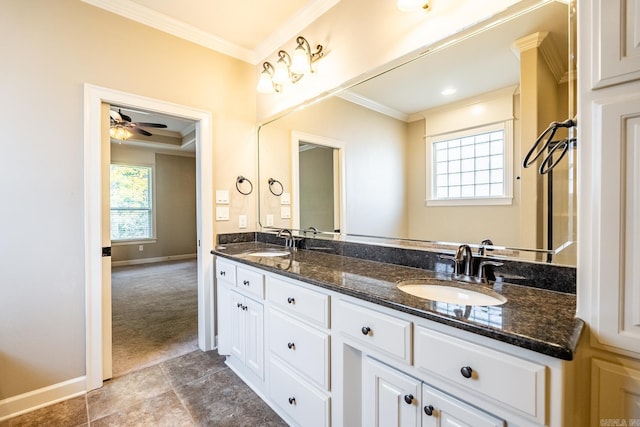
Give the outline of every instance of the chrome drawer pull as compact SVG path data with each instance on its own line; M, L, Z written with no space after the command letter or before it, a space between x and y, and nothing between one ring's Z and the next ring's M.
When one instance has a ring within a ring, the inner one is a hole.
M289 297L288 296L287 301L289 304L293 304L295 303L295 299L293 297Z
M294 405L296 402L296 401L295 397L290 397L288 400L290 405Z
M369 335L371 331L371 328L367 326L363 326L365 327L362 327L361 331L363 335Z
M287 346L289 349L293 349L295 347L295 343L291 342L290 341L287 345Z

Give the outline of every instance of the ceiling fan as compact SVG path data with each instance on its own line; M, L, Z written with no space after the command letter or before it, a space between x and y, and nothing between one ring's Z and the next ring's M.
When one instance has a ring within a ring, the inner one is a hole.
M144 127L153 128L167 128L167 125L158 123L138 122L132 122L131 117L122 113L121 109L118 109L118 111L110 110L110 136L115 139L124 140L132 137L134 133L146 136L152 136L152 133L142 128Z

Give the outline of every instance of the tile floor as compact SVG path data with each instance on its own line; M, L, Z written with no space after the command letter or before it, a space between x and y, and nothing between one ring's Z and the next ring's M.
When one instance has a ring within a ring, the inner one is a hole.
M216 351L204 352L198 350L115 378L104 383L102 388L60 403L0 422L0 427L29 426L47 427L104 426L165 426L170 427L195 426L287 426L270 408L224 364L224 357L219 356Z

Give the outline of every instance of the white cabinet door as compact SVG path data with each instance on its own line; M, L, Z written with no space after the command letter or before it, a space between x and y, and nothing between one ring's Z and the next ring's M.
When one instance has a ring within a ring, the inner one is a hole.
M504 426L504 422L477 409L467 405L435 389L423 384L422 393L422 427L461 427L465 426L474 427L499 427Z
M261 378L263 378L264 370L264 350L263 305L248 298L245 298L244 322L245 334L245 364L252 371Z
M218 353L221 355L231 355L231 345L232 323L231 316L232 310L230 298L230 285L222 281L218 281L217 292L218 330Z
M601 198L598 203L599 215L602 220L596 232L596 242L599 238L600 265L598 280L601 292L594 297L599 299L595 305L597 312L596 332L600 344L640 353L640 268L638 260L640 256L640 96L637 92L594 103L595 114L602 119L602 126L593 143L599 153L600 171L595 171L594 176L600 176Z
M592 88L598 88L640 79L640 3L636 0L596 0L592 2L594 9L591 25L594 41L591 45L593 60L592 79ZM585 23L584 27L589 28Z
M264 309L263 304L244 296L233 290L228 290L229 312L229 327L224 329L228 329L230 354L239 360L261 379L264 378L264 317L263 313Z
M229 291L230 328L230 354L235 357L244 362L245 356L245 312L244 307L246 298L234 291Z
M631 366L624 366L593 358L592 365L592 425L638 425L640 418L640 371ZM607 421L612 424L602 424Z
M407 427L416 427L420 425L419 413L420 409L420 381L375 360L365 356L363 360L363 387L362 391L363 425L367 426L386 427L402 426Z

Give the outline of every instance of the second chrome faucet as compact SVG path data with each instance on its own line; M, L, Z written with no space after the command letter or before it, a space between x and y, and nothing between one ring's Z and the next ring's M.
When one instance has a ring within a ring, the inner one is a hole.
M470 245L462 244L458 248L454 256L441 255L441 258L454 261L452 278L455 280L477 283L486 283L487 281L486 267L491 266L498 267L503 265L502 263L484 259L480 261L474 274L474 259Z

